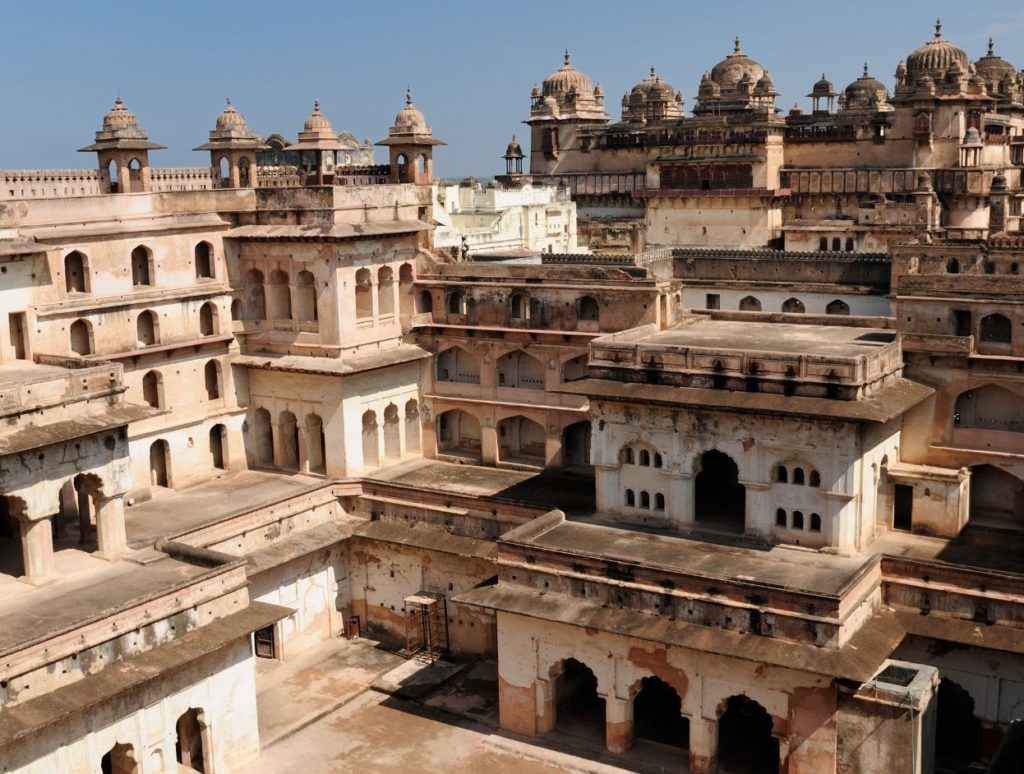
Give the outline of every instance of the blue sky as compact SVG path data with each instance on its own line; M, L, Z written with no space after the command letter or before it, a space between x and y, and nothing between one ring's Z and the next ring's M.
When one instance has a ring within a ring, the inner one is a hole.
M294 139L317 96L334 127L376 140L385 136L409 86L437 136L449 143L435 153L435 169L440 176L488 175L502 170L501 154L512 132L529 137L522 120L528 115L530 88L559 66L563 49L569 48L574 64L604 86L611 115L618 118L620 96L646 75L650 64L692 103L701 74L730 52L734 35L741 36L743 50L772 72L784 110L803 98L824 70L840 89L858 76L866 59L874 76L891 88L896 62L931 37L935 16L942 16L945 35L976 59L984 54L989 35L996 39L996 53L1024 68L1024 2L1003 0L985 2L904 0L845 2L647 2L478 2L390 0L386 3L211 1L38 0L6 5L3 20L7 74L0 87L3 111L0 168L92 167L94 158L74 151L89 142L118 91L153 140L169 147L152 155L154 166L206 165L206 156L190 149L202 143L228 96L258 134L278 131Z

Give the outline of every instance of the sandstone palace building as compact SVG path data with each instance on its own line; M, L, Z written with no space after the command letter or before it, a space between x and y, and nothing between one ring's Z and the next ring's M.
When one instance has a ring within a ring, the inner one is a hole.
M257 134L231 103L217 116L192 169L152 166L162 149L119 98L83 152L90 169L0 171L0 741L0 773L239 772L262 751L256 697L260 681L320 643L360 631L409 656L496 660L500 732L528 743L594 751L636 770L798 773L1021 771L1024 748L1024 76L990 47L974 60L936 28L884 78L875 63L842 88L809 72L809 96L784 113L770 73L736 44L686 99L654 69L624 97L616 120L603 92L569 60L531 90L526 149L513 137L494 183L440 184L434 171L445 150L409 94L378 148L336 131L319 102L294 137Z

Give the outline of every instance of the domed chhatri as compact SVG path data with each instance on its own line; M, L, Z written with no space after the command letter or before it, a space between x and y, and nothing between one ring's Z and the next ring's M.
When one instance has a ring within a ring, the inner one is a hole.
M740 47L740 38L735 37L733 51L713 67L710 72L705 72L698 90L698 101L693 112L697 116L725 111L754 110L775 113L774 99L777 95L773 79L763 66L745 54Z
M104 129L110 131L128 128L137 128L137 118L133 112L125 108L119 95L115 100L114 106L104 115L103 124Z
M572 91L579 93L593 92L593 88L591 79L571 64L569 52L565 50L563 64L556 71L544 79L542 89L543 96L552 96L558 98Z
M520 144L517 140L514 134L511 140L508 144L503 158L506 163L506 175L523 174L523 160L525 156Z
M432 155L433 147L447 144L432 136L432 131L421 112L413 104L411 89L407 88L404 107L397 113L394 125L390 127L388 137L376 143L375 145L388 147L391 173L390 180L394 183L409 183L419 185L429 185L433 179Z
M208 141L193 150L198 151L209 151L211 155L211 165L215 186L223 188L250 187L254 181L251 171L256 169L257 163L256 151L265 150L269 147L249 128L243 115L236 110L228 98L225 109L217 116L214 129L209 132Z
M166 147L149 141L147 132L139 126L135 114L124 106L119 95L115 100L113 107L104 114L102 128L95 132L95 141L78 152L95 152L98 156L101 189L109 193L149 191L150 178L148 152Z
M867 109L875 110L888 109L889 95L887 88L880 82L870 75L867 63L865 63L862 75L844 89L844 106L846 110Z
M431 130L427 124L422 112L415 107L412 100L411 89L407 88L405 105L396 116L394 124L395 128L407 133L430 134Z
M936 20L934 38L907 55L906 62L907 77L912 84L921 76L928 75L934 79L938 76L944 76L947 71L954 66L964 73L968 71L970 64L969 58L965 51L943 38L941 33L942 25L941 20Z
M679 118L683 117L682 104L682 95L656 73L655 67L651 66L649 76L635 85L623 102L622 121L634 123L646 123L667 118Z
M325 131L333 134L333 129L329 120L321 113L319 100L315 98L313 112L305 122L304 127L304 132L320 132Z
M988 93L993 96L999 96L1002 92L1007 91L1009 86L1013 84L1017 77L1017 71L1013 65L994 53L994 44L993 39L989 37L987 54L975 62L976 73L982 80Z

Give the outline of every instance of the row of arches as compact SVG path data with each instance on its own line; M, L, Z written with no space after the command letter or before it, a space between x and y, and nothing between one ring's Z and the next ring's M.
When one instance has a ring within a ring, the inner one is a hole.
M202 708L190 708L177 718L175 725L175 759L180 767L200 772L207 772L210 766L209 729L205 722L205 716ZM99 769L102 774L137 774L141 768L133 745L126 743L116 743L101 757ZM164 770L162 754L157 752L158 760L153 761L156 770Z
M720 771L735 771L747 774L775 774L779 771L780 745L774 734L774 720L763 706L745 695L737 694L722 701L717 720L717 742L715 751ZM581 738L605 745L610 736L607 700L599 691L599 683L594 671L585 663L575 658L566 658L551 669L551 733ZM691 718L684 714L682 698L675 686L658 676L650 675L639 680L629 703L632 717L627 717L625 725L632 728L631 738L625 741L627 746L646 740L662 747L661 760L673 750L677 751L680 768L687 769L691 739Z
M495 381L497 386L518 389L545 389L545 369L542 362L524 350L517 349L503 355L495 360ZM452 346L438 353L435 360L435 377L438 382L449 383L480 384L481 378L480 362L476 356L460 346ZM587 355L580 355L564 362L561 369L561 379L565 382L581 378L585 375Z
M661 512L665 511L666 505L665 497L663 493L655 493L652 500L651 494L645 490L641 490L638 497L632 488L626 488L624 495L624 502L625 506L631 508L650 509Z
M436 421L437 450L441 453L478 464L519 463L534 467L548 465L548 434L540 423L521 415L509 416L500 420L494 428L496 439L496 457L485 461L480 420L471 413L461 409L451 409L439 414ZM561 433L562 465L590 465L590 424L588 420L569 424Z
M810 468L806 473L804 468L800 466L787 467L786 465L778 465L775 470L775 474L774 478L777 483L789 483L800 486L806 485L812 487L821 487L821 475L816 469Z
M805 517L803 512L798 510L789 513L783 508L776 509L776 526L782 528L800 531L805 530L812 532L821 532L821 516L817 513L811 513L809 519L805 522Z
M81 356L94 354L96 350L93 325L88 319L81 318L74 321L69 328L69 345L72 352ZM161 341L159 316L153 310L144 310L137 315L135 322L137 347L142 348L160 345ZM219 311L214 302L206 302L200 307L198 315L200 335L204 337L220 334Z
M65 288L67 293L92 293L90 268L88 256L80 250L74 250L64 256L64 266ZM152 250L144 245L139 245L132 249L130 256L130 269L133 286L150 286L155 284L155 266ZM206 241L199 241L193 248L193 265L196 279L208 279L214 277L214 252L212 244Z
M317 413L306 414L301 427L295 414L287 410L279 412L276 423L272 421L270 410L260 407L254 411L253 446L256 465L316 473L326 473L328 453L322 418Z
M826 305L825 310L827 315L847 316L851 314L851 309L848 303L840 299L834 299ZM795 297L787 298L781 305L780 311L784 313L797 314L806 313L806 307L803 301ZM760 312L764 311L762 301L754 296L747 296L739 300L738 309L742 311Z
M398 407L392 403L386 406L383 413L383 427L379 426L376 411L368 410L362 415L362 431L363 465L369 467L381 466L382 459L397 461L403 457L402 436L404 430L405 453L415 453L420 451L420 418L418 401L411 399L404 406L404 429Z
M149 451L149 461L150 487L173 489L174 485L172 457L168 441L164 439L157 439L150 444ZM228 439L226 426L219 423L212 426L207 433L207 450L211 468L215 470L228 470Z
M637 465L643 467L663 468L663 463L662 455L658 452L653 452L646 448L627 445L620 450L620 463L630 465Z
M513 321L535 320L538 316L539 306L538 302L523 291L516 291L509 296L509 316ZM584 330L597 330L600 322L600 306L596 298L586 294L575 301L576 318L580 328ZM447 292L445 299L445 311L452 315L466 315L475 301L462 289L454 289Z

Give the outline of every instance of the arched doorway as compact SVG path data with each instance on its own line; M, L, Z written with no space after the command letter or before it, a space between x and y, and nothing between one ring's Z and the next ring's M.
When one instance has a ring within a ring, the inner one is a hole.
M564 733L599 740L603 746L605 739L606 717L605 699L598 694L598 681L593 671L583 663L573 658L568 658L563 663L561 672L554 681L555 728Z
M288 320L292 318L291 301L291 293L288 274L281 270L276 270L270 274L270 306L272 319L279 320Z
M205 772L205 752L202 736L202 728L200 718L202 711L195 708L190 708L177 719L176 726L175 752L177 762L183 766L201 772Z
M216 469L222 470L226 468L224 451L226 430L224 424L219 424L212 426L209 432L209 444L212 467Z
M938 687L935 736L937 768L950 771L967 771L971 764L977 762L981 757L981 725L975 714L975 700L963 687L948 678L942 678Z
M758 312L762 311L762 304L758 298L751 296L746 296L739 301L739 311L751 311Z
M523 416L515 416L503 420L498 423L499 460L509 462L519 462L531 465L544 465L546 438L543 426Z
M311 472L322 474L326 472L326 443L321 416L314 414L308 414L305 420L308 467Z
M641 687L633 701L634 737L684 749L689 749L689 719L681 715L682 705L681 698L676 689L656 676L652 676L642 679Z
M79 319L74 322L70 327L69 335L71 351L81 356L90 355L93 351L93 342L91 325L87 320Z
M77 251L73 251L64 258L64 264L66 291L69 293L83 293L88 292L89 285L88 280L87 262L83 254Z
M745 527L745 489L738 481L738 467L731 457L717 450L709 450L702 455L700 461L700 470L695 479L694 513L696 522L716 528L742 532Z
M472 415L464 411L456 409L442 413L438 418L437 427L437 445L440 452L447 454L455 454L476 462L481 461L481 431L479 421Z
M135 774L139 768L135 759L133 746L129 744L117 743L102 757L100 766L102 774Z
M420 422L418 406L418 402L414 399L410 399L405 406L405 440L407 452L420 452Z
M572 424L565 428L563 435L563 457L565 466L584 466L590 464L591 427L589 421L583 421Z
M728 698L726 708L718 723L718 749L719 771L730 774L779 774L779 741L772 735L773 725L772 718L761 705L746 696L739 695Z
M303 270L296 275L296 311L298 320L304 322L313 322L318 319L315 280L314 276L309 270Z
M254 320L265 320L267 316L266 303L265 281L263 272L253 269L247 272L245 282L247 290L247 319Z
M385 409L384 414L384 457L391 459L400 459L401 455L401 430L399 422L399 414L397 406L393 404L389 404Z
M981 526L1003 530L1024 531L1024 481L1003 470L990 465L979 465L971 468L970 491L970 523L975 526Z
M151 485L155 487L162 487L169 488L171 485L169 455L169 446L166 440L160 439L153 442L150 447L150 465Z
M496 364L496 369L499 386L504 387L527 389L544 389L544 369L540 361L522 350L514 350L499 358Z
M375 467L379 465L379 454L378 425L376 413L372 410L367 410L362 417L362 433L363 463L364 467Z

